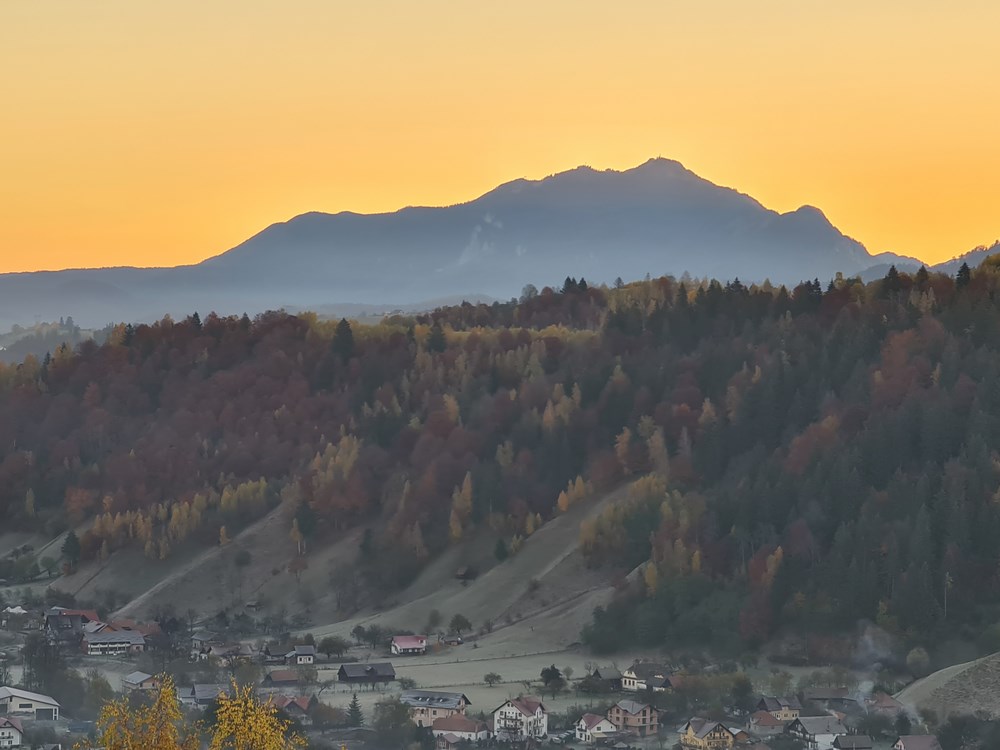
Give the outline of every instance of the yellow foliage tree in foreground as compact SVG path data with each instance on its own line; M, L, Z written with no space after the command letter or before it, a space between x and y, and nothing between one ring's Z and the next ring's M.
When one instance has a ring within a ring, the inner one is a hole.
M209 746L211 750L293 750L307 746L304 738L289 730L289 723L278 717L276 708L270 701L261 704L251 686L241 688L233 684L232 697L220 696L214 733Z
M88 750L97 747L107 750L198 750L202 745L199 725L186 723L181 712L172 679L164 674L150 704L133 707L124 699L107 703L100 714L96 744L77 745L75 750ZM219 697L215 728L211 733L208 750L298 750L307 746L304 738L289 730L289 723L278 716L276 707L269 701L261 704L251 686L241 688L233 683L230 696L223 695Z
M198 750L200 743L197 732L184 724L172 679L168 676L163 676L150 704L132 708L125 699L110 702L102 708L97 724L97 746L108 750ZM86 744L76 746L77 750L94 747Z

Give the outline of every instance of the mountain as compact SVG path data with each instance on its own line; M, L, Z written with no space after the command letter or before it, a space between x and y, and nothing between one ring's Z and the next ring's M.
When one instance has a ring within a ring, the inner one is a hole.
M115 320L149 321L167 314L256 312L285 306L348 309L348 303L369 305L378 311L432 299L476 294L510 299L527 284L556 284L569 275L599 282L668 274L793 283L809 278L829 279L839 272L852 275L880 262L859 243L837 231L820 210L807 205L784 215L768 209L748 196L702 179L676 161L655 159L623 172L582 167L538 180L517 179L467 203L442 208L416 207L375 215L307 213L271 226L227 252L195 265L169 269L120 268L0 275L0 325L71 315L83 326L97 326ZM912 260L890 255L884 262Z
M950 260L934 266L932 269L950 275L955 275L963 263L967 263L970 268L974 268L978 266L988 257L1000 252L1000 239L989 246L980 246L962 255L956 257Z

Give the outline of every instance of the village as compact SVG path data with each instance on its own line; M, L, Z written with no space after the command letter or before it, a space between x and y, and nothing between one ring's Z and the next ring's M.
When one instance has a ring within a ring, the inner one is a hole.
M813 678L814 685L795 690L789 673L766 674L711 667L699 670L637 657L626 666L594 662L583 650L529 654L499 653L478 637L460 614L436 635L388 632L379 627L355 627L351 640L337 636L249 640L193 622L142 622L127 618L102 620L95 610L51 607L35 614L20 606L7 606L0 619L5 637L0 672L11 683L0 687L0 747L67 747L93 728L92 717L69 715L56 698L14 686L16 677L35 668L23 645L33 639L58 652L74 670L104 677L115 692L135 698L156 690L167 673L176 681L178 702L189 712L202 712L235 686L251 684L318 747L376 748L384 746L369 717L389 703L400 706L401 730L437 750L492 746L526 747L559 746L711 750L940 750L936 737L920 733L903 705L879 687L863 691L856 685L836 685L837 673ZM43 745L32 740L40 736L59 741Z

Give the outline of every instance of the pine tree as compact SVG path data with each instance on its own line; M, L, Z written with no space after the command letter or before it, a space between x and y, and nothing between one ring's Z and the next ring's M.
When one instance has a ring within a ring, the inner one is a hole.
M81 548L79 539L76 534L72 529L68 534L61 548L62 557L69 563L70 567L75 567L79 561L81 552Z
M351 727L360 727L364 725L364 716L356 693L354 693L348 708L348 725Z
M332 352L339 358L342 363L348 362L354 353L355 345L352 328L349 322L344 317L338 324L331 345Z

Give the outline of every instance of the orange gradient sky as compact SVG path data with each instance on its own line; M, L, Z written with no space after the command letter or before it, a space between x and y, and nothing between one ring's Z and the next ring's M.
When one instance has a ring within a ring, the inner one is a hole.
M195 262L228 249L269 224L309 210L367 212L460 202L520 175L536 178L580 164L626 169L657 155L677 159L705 178L738 189L783 212L810 203L874 252L893 251L937 262L1000 237L1000 60L995 43L1000 7L996 0L647 0L604 2L585 0L449 0L341 2L337 0L0 0L0 271L111 265L171 265Z

